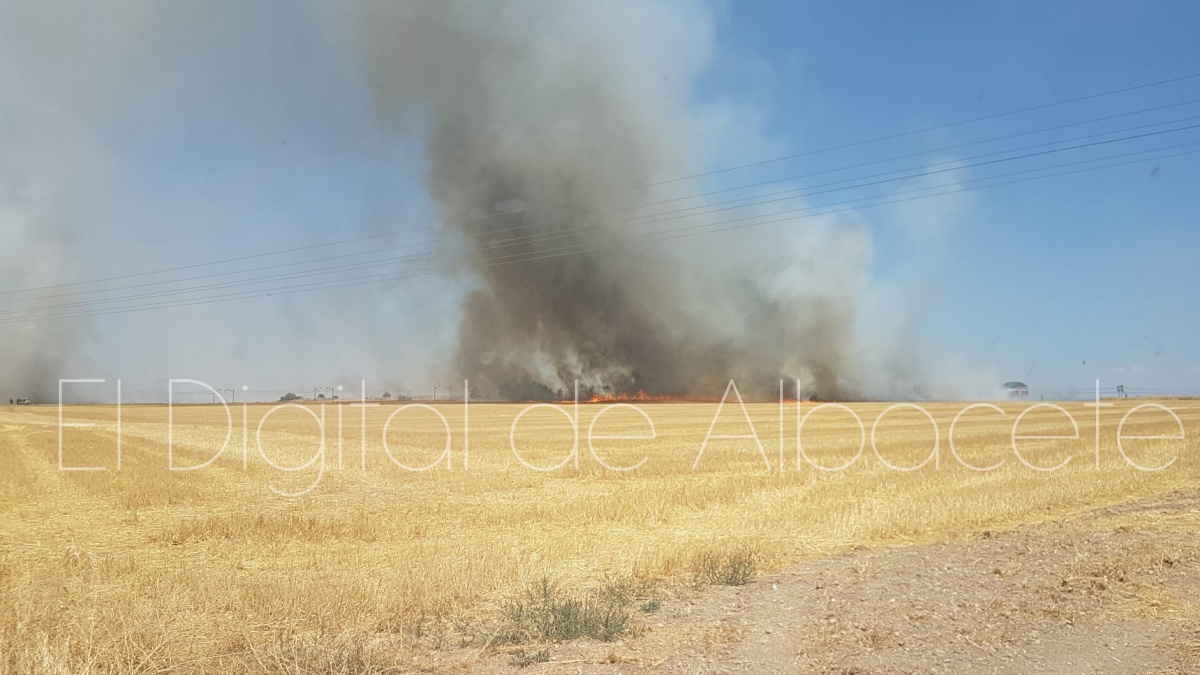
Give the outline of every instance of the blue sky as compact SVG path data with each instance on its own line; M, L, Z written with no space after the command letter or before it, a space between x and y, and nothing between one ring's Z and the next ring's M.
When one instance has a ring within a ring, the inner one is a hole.
M86 227L72 237L81 257L55 280L69 281L222 259L432 223L436 215L423 186L424 162L422 140L378 128L366 76L321 12L297 12L290 3L268 2L239 9L235 21L212 22L203 2L178 11L197 31L156 31L154 23L124 26L102 10L75 16L74 33L54 29L61 60L44 79L27 77L39 59L17 49L5 57L20 86L0 103L94 120L71 146L71 164L96 159L103 169L86 181ZM1200 393L1200 229L1197 225L1200 154L857 212L854 216L871 232L873 257L861 310L868 324L873 313L907 312L915 323L916 354L999 379L1027 379L1036 393L1088 389L1094 380L1148 390ZM782 2L762 1L711 5L712 49L688 97L698 106L726 120L694 172L833 146L1167 78L1200 73L1200 5L1184 2L1006 2L1002 3ZM334 292L267 298L176 310L99 317L87 328L88 375L120 376L152 389L170 377L199 377L223 386L298 388L368 377L384 386L424 388L445 378L430 362L431 346L454 342L456 281L422 277L367 291L370 313ZM707 178L714 189L1200 98L1200 78ZM1134 119L940 154L925 161L952 161L1000 148L1198 114L1200 104ZM781 225L744 235L770 246ZM105 60L125 34L136 50ZM662 53L691 48L678 31ZM428 238L418 232L385 241L392 246ZM287 340L288 348L263 347L263 335ZM1200 129L1160 141L1200 141ZM956 175L965 180L1005 170L997 167ZM126 107L109 111L114 88ZM147 340L169 348L142 349Z
M964 350L1014 378L1027 379L1044 389L1086 388L1094 380L1133 387L1200 390L1200 291L1200 228L1198 224L1200 157L1165 159L1153 177L1151 163L976 192L941 241L938 260L917 271L905 262L915 253L885 213L870 216L876 236L877 275L924 279L935 296L927 325L929 340L946 348ZM1200 6L1187 2L1005 3L755 2L728 6L725 47L742 61L708 84L715 92L740 78L772 91L769 132L791 148L821 147L1200 72L1200 44L1193 29L1200 17ZM938 146L1200 97L1200 82L1192 81L953 129L908 141ZM838 156L879 157L881 145ZM1171 114L1178 117L1197 112L1191 107Z

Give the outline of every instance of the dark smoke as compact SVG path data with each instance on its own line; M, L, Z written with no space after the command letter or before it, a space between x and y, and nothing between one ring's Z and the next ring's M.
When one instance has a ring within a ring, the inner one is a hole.
M36 402L56 402L58 378L88 377L81 351L90 338L91 322L83 318L66 320L12 321L13 314L39 302L50 291L20 292L56 284L75 275L87 259L77 242L93 197L104 181L98 177L96 144L87 130L89 117L102 105L96 89L102 89L109 60L95 53L95 33L57 19L52 12L31 4L11 3L0 5L0 282L0 399L29 398Z
M464 271L476 284L464 302L454 365L487 396L549 399L570 391L577 379L586 392L680 396L719 396L729 378L738 378L744 394L773 397L779 379L800 380L808 395L830 399L851 395L842 379L855 308L854 297L868 247L853 227L852 246L830 246L810 265L785 247L760 247L736 235L703 244L647 246L629 238L629 208L657 194L643 186L687 174L690 153L684 128L694 120L689 87L706 65L710 45L708 13L702 5L684 2L650 7L643 3L535 2L432 2L376 5L362 17L371 83L381 118L405 130L428 134L428 188L440 208L444 230L460 245ZM779 287L798 263L803 269L800 288ZM678 193L698 192L700 185L676 184ZM726 255L730 245L743 249L737 256Z
M733 377L746 397L774 398L779 379L799 383L799 395L827 399L909 397L919 377L920 314L887 302L900 319L863 329L877 287L867 288L873 246L868 229L853 213L650 245L631 236L630 216L654 214L644 203L696 194L723 183L677 178L711 167L742 163L773 154L758 111L697 96L698 83L714 68L716 9L703 0L407 1L278 3L278 12L257 3L131 1L114 5L49 1L0 4L0 290L23 289L154 268L157 263L133 250L165 250L173 261L189 243L205 241L207 230L182 232L177 246L158 218L143 217L144 184L123 181L141 161L120 156L127 136L191 133L193 103L211 98L198 115L222 113L205 137L232 166L244 152L250 166L283 168L302 143L276 147L281 139L312 136L311 158L360 157L399 141L420 144L427 161L427 188L437 207L453 280L414 302L351 293L291 306L271 298L253 306L260 329L310 336L271 347L274 380L289 386L297 375L319 378L347 365L315 362L335 342L343 351L369 379L412 381L414 367L395 354L395 337L358 319L387 312L413 325L403 344L440 345L444 312L460 313L450 368L436 368L428 383L446 383L449 369L472 381L479 395L515 399L569 398L578 379L582 396L601 393L715 398ZM113 335L115 320L10 323L0 326L0 378L11 396L51 398L57 378L103 376L85 356ZM145 381L177 376L162 364L191 368L206 360L230 377L243 377L225 352L198 330L186 350L169 325L223 323L227 332L244 329L223 304L175 313L170 324L130 314L129 342L107 346ZM191 223L186 205L209 197L201 180L188 196L159 204L163 222ZM363 123L354 104L364 86L374 107L374 123ZM749 214L741 211L676 220L674 225L695 225ZM189 178L189 157L179 157L175 183ZM288 202L289 192L263 192L263 202ZM316 330L336 331L337 341L312 338ZM339 109L344 99L347 116L326 115L322 106ZM350 122L330 134L327 117ZM263 370L262 352L244 358ZM309 231L314 243L332 235Z

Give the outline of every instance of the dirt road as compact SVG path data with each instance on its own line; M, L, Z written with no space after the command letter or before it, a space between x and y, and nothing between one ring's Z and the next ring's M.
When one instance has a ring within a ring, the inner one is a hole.
M908 673L956 673L1169 674L1200 673L1200 490L999 533L984 532L966 540L930 547L877 551L858 551L801 565L783 573L762 577L747 586L709 588L664 603L657 613L644 615L638 636L614 643L586 642L553 645L536 657L550 660L518 668L522 654L496 653L477 664L483 671L542 673L813 673L849 675Z

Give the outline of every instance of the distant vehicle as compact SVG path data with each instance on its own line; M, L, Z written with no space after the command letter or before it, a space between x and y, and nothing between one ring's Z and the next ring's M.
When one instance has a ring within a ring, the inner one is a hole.
M32 401L27 398L17 398L15 402L16 405L31 405Z
M1029 388L1025 383L1017 381L1005 382L1003 386L1007 393L1009 398L1015 399L1026 398L1029 396Z

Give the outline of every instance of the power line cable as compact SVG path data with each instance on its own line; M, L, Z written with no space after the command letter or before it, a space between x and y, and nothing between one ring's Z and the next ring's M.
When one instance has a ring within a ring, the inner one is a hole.
M673 179L652 184L651 186L660 185L780 162L808 156L852 148L902 138L964 125L1016 115L1129 92L1149 88L1200 78L1200 72L1187 75L1101 92L1074 97L1060 100L936 125L919 129L885 135L865 140L831 146L816 150L779 157Z
M187 294L235 286L254 285L274 281L324 275L345 270L351 271L423 259L437 256L429 254L421 254L384 260L366 264L346 265L312 271L270 276L256 279L235 281L212 285L139 294L94 301L87 301L37 307L26 307L1 311L0 315L29 312L42 310L116 303L149 297ZM579 227L517 239L533 239L532 243L543 243L548 240L565 238ZM1140 149L1133 152L1057 165L1061 167L1163 150L1168 148ZM723 223L740 222L773 215L811 210L812 206L770 214L757 214ZM1016 175L1039 171L1055 167L1034 167L1036 168L995 176L990 176L963 182L975 182L1010 175ZM483 250L509 247L513 244L495 244L483 247ZM927 188L920 188L909 192L918 192Z
M889 183L1053 154L1200 128L1200 124L1037 151L1010 157L995 157L1013 153L1066 143L1196 119L1200 119L1200 115L1141 125L1124 129L1104 132L987 153L962 159L936 163L925 167L904 168L863 176L796 188L768 194L657 213L631 220L628 224L650 224L699 215L708 215L737 208L745 208L835 192ZM91 303L102 304L139 298L188 293L203 290L328 274L339 271L370 268L409 260L413 256L403 256L365 263L357 263L227 282L196 287L155 291L97 300L47 305L41 308L66 307ZM561 230L487 242L482 246L484 250L558 238L582 228L578 226ZM121 288L138 288L227 275L223 273L165 282L137 284ZM571 217L517 226L509 230L577 220ZM241 270L236 273L241 274L296 265L294 263ZM28 311L30 306L0 311L0 315ZM879 179L847 185L851 181L865 178ZM749 198L756 201L720 208L725 204L744 202ZM774 179L740 189L779 182ZM355 257L355 253L342 256L334 256L328 259ZM117 288L90 292L95 293L113 292ZM994 159L969 163L973 160L989 157ZM433 246L438 242L429 242L418 245ZM697 196L727 192L721 190ZM431 254L417 254L416 258L425 257ZM697 209L704 209L695 213L683 213ZM829 189L812 191L823 186ZM781 193L793 196L780 198ZM11 299L0 304L12 304Z
M912 130L894 133L867 139L759 161L732 167L723 168L643 185L633 189L644 189L771 164L918 135L934 131L1012 116L1161 86L1193 80L1200 77L1200 72L1185 75L1013 109ZM227 264L244 261L396 236L403 233L427 230L429 225L345 239L337 241L234 257L218 260L147 271L117 275L103 278L4 291L0 291L0 295L31 292L107 282ZM557 202L549 204L528 206L514 211L495 212L468 219L464 222L483 220L564 203Z
M1106 165L988 184L975 187L962 187L926 195L878 201L869 204L851 205L803 215L731 225L734 221L696 225L661 233L648 233L660 235L646 239L651 244L685 237L786 222L790 222L857 209L868 208L985 189L1025 182L1177 157L1198 154L1200 149L1114 163ZM81 311L39 316L0 319L0 323L9 323L135 312L172 307L200 305L226 301L349 287L384 281L396 281L442 273L447 269L433 267L406 274L385 274L334 282L317 282L305 285L230 294L211 297L116 308L97 312ZM498 257L485 260L483 266L488 267L548 259L613 248L615 244L610 242L603 245L575 244L548 251L537 251ZM1045 171L1048 166L1019 172ZM756 218L772 217L780 214L767 214ZM920 188L925 191L931 188Z

